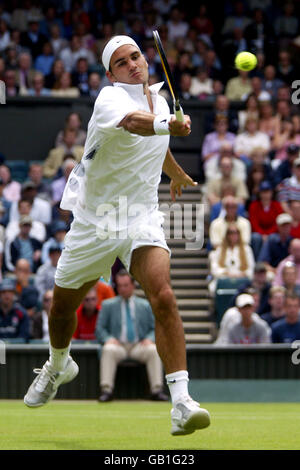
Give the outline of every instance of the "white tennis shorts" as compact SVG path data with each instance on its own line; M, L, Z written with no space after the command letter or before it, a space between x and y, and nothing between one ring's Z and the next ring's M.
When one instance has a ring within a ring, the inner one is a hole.
M65 246L63 250L56 269L55 282L58 286L63 288L78 289L85 283L102 277L108 282L111 275L111 268L117 257L119 258L129 272L130 267L132 252L139 247L148 245L162 247L170 253L170 250L166 242L164 232L162 227L163 219L160 212L152 212L149 216L144 217L130 227L130 231L126 230L112 234L104 240L96 225L89 223L84 223L75 218L68 233L66 235L64 242Z

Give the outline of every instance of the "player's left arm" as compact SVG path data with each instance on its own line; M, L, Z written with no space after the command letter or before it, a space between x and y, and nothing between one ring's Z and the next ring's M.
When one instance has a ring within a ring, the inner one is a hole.
M171 179L170 184L170 192L172 200L175 201L176 199L176 195L181 196L182 192L182 187L193 186L199 185L188 175L185 172L177 162L171 152L170 148L168 148L162 169L165 174Z

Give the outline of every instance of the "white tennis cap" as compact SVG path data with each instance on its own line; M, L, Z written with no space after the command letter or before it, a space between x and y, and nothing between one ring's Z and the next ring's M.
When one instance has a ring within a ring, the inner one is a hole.
M111 57L115 50L124 45L125 45L129 44L134 46L139 50L140 50L139 46L137 44L131 37L124 35L117 35L112 38L106 45L103 51L102 56L102 62L106 70L109 70L109 66Z
M249 305L254 305L254 300L252 296L248 294L242 294L238 296L236 300L236 305L238 308L242 308Z

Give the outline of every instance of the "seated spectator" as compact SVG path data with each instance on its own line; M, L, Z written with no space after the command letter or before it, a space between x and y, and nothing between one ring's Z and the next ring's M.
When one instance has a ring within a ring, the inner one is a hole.
M300 240L300 200L290 200L289 203L290 215L291 213L292 221L291 236L294 238L299 238Z
M221 145L219 152L219 156L215 155L209 158L209 159L206 163L205 161L204 170L206 182L218 176L221 176L219 165L219 160L224 156L231 157L233 164L233 176L237 177L244 181L246 180L247 174L246 166L244 162L240 159L235 157L232 150L232 144L226 142Z
M75 141L73 145L80 146L84 146L86 138L87 133L82 127L82 119L79 113L75 112L71 112L67 117L65 121L65 125L64 130L59 131L56 138L55 143L55 147L64 146L66 145L64 138L66 128L76 132Z
M185 15L182 9L181 9L175 4L171 9L169 18L166 24L167 24L168 30L168 36L170 41L175 41L177 37L186 37L189 27L188 23L184 20Z
M299 22L296 14L295 13L295 5L291 2L287 2L282 5L282 10L280 15L276 18L274 26L275 31L277 36L281 38L281 40L288 39L295 37L297 34L299 26Z
M224 217L225 215L225 210L222 202L226 196L231 196L236 197L236 191L234 187L229 183L225 183L221 185L220 200L221 201L217 202L210 207L210 223L215 219L218 217ZM240 203L238 205L237 211L237 215L240 216L246 217L247 215L245 209L245 205Z
M58 221L54 221L51 225L51 237L44 243L43 243L41 259L43 265L44 264L49 261L50 261L49 252L50 248L54 245L55 246L59 245L61 249L61 251L64 247L64 239L68 229L67 225L64 221L60 220L56 220Z
M97 319L100 311L100 307L97 301L97 294L95 288L92 288L86 295L83 300L76 312L77 316L77 326L75 331L73 335L73 339L81 340L85 340L87 341L96 339L95 332Z
M79 89L81 95L87 94L88 90L89 68L88 62L86 58L84 57L79 57L76 63L75 68L71 75L72 84Z
M41 339L42 341L49 342L49 330L48 321L50 313L52 303L53 295L53 290L47 290L43 296L41 309L35 310L33 314L30 318L30 323L31 339Z
M11 201L7 200L3 193L5 186L4 182L0 176L0 200L2 207L2 211L0 215L0 225L6 227L9 221L10 211L11 205Z
M19 221L23 216L30 216L32 209L32 204L30 200L24 199L20 199L18 202L18 218L9 222L6 228L5 234L6 240L12 240L18 236L20 232ZM34 238L35 238L42 243L46 240L46 230L45 226L42 222L32 219L32 224L31 229L29 235Z
M55 59L60 55L61 51L69 45L67 39L63 38L62 36L60 27L56 24L55 23L50 26L50 36L49 38L52 48Z
M35 62L34 67L37 71L41 72L43 76L45 76L51 73L52 68L55 58L53 52L52 46L50 42L46 42L43 46L42 50L42 54L41 54L36 58Z
M100 379L101 393L98 401L105 402L112 400L113 394L115 376L118 363L128 357L146 364L151 393L152 400L167 400L167 396L162 392L163 388L163 372L162 365L155 346L154 329L154 318L150 305L148 301L134 296L134 281L128 273L121 271L116 276L117 288L119 295L102 303L101 313L99 315L96 327L96 336L98 340L102 345L100 365Z
M43 180L43 168L42 164L36 163L31 163L29 167L28 177L28 181L30 181L34 183L36 187L37 195L40 198L50 202L52 197L50 184Z
M23 92L32 87L33 82L32 82L35 71L32 67L32 61L30 53L24 51L19 54L18 67L16 71L16 82L20 92L24 93Z
M238 129L239 133L245 131L245 124L248 118L254 118L256 121L259 117L259 103L258 99L254 93L252 91L247 97L245 101L245 109L239 111L238 114L238 121L239 125Z
M1 17L0 18L0 53L3 53L9 45L10 41L10 34L7 22Z
M62 165L65 158L72 156L76 162L80 161L83 155L84 147L80 145L75 145L76 137L76 131L73 129L64 129L64 135L63 144L50 150L50 151L44 163L44 176L47 178L53 178L58 172Z
M294 160L293 165L292 176L283 180L279 185L278 190L278 199L286 213L291 213L290 207L288 202L292 200L295 201L300 201L300 159L299 157Z
M18 339L26 342L29 338L29 318L25 309L15 302L15 282L10 279L4 279L0 285L0 339Z
M282 80L278 79L276 76L276 69L274 65L268 64L264 69L264 77L262 81L262 89L266 91L270 94L272 99L276 99L277 98L278 90L283 84Z
M236 306L241 317L228 325L226 335L223 335L222 344L247 344L270 343L271 332L267 323L263 320L254 315L254 300L252 296L248 294L240 294L236 300Z
M269 295L269 300L268 300L270 307L270 311L265 313L261 315L261 319L267 322L269 326L276 321L284 317L284 308L286 291L284 287L279 286L275 286L270 288Z
M102 88L102 81L100 76L98 72L93 72L89 74L88 81L88 87L87 91L84 95L96 100Z
M25 308L29 316L31 317L38 306L39 294L36 288L35 288L29 261L21 258L16 262L15 271L15 290L18 301L23 308Z
M253 290L257 293L258 299L256 307L256 311L259 316L271 309L268 302L269 296L269 292L271 285L267 277L267 270L265 264L261 262L256 262L252 279L239 286L237 294L233 298L231 302L233 306L236 300L237 296L246 291Z
M61 77L65 70L63 61L59 59L56 59L53 64L51 70L49 74L45 76L45 87L51 90L56 88L58 85Z
M284 267L287 262L292 262L295 264L297 271L297 278L296 283L300 285L300 239L292 239L290 243L289 250L290 254L281 261L276 268L275 277L273 281L273 285L283 285L282 271Z
M38 221L47 226L51 221L51 204L44 199L38 197L37 192L37 188L35 184L31 181L25 181L22 185L21 198L26 200L30 202L31 206L30 217L31 215L32 220ZM10 214L10 221L19 220L19 215L18 204L15 202L13 202L11 207ZM25 210L24 206L22 210Z
M249 219L252 228L252 232L261 234L264 242L271 233L277 233L277 227L276 220L277 216L283 212L283 210L279 202L273 198L273 192L272 185L267 181L263 181L260 185L259 189L258 198L257 200L251 202L248 208L249 215Z
M291 343L296 340L300 340L300 297L296 294L287 294L285 299L284 312L284 318L280 319L272 324L272 343Z
M291 177L293 173L293 164L294 162L299 156L300 147L296 145L292 144L287 147L286 154L286 158L278 165L274 171L274 182L276 189L278 189L278 185L285 179Z
M190 90L191 95L198 98L199 99L205 99L214 92L212 86L213 82L211 78L210 79L208 75L206 69L202 67L198 67L196 71L196 75L192 77L192 82Z
M35 280L35 285L39 292L40 300L42 300L43 296L47 290L53 290L54 286L54 280L57 264L61 254L61 249L60 245L52 245L49 250L49 261L47 261L39 267L36 273Z
M280 50L278 55L277 76L277 77L285 83L290 86L291 83L295 80L297 80L297 75L295 67L292 62L292 60L290 52L286 50Z
M40 264L41 252L42 243L33 237L30 237L30 233L32 226L32 218L26 215L21 217L19 222L19 226L20 230L18 235L12 240L7 240L5 253L6 259L5 258L7 269L14 272L17 261L21 258L28 260L31 269L34 274Z
M6 95L7 97L11 97L18 96L20 91L20 89L16 81L16 71L8 68L9 69L5 70L4 76L4 80L6 89Z
M58 83L54 85L54 86L51 91L51 96L56 97L63 97L76 98L80 96L80 92L78 88L74 86L72 86L71 74L68 72L63 72L59 79Z
M21 38L20 38L22 46L28 50L29 49L31 55L34 60L42 53L43 47L47 41L47 37L39 31L39 22L41 18L36 15L30 15L28 18L28 29L21 33Z
M245 122L245 131L241 133L237 136L233 145L234 152L240 157L245 157L247 162L250 160L252 151L258 148L262 149L266 152L270 151L270 140L268 135L258 130L259 126L259 122L257 119L250 117Z
M185 100L192 100L196 98L191 94L192 79L192 75L189 73L183 73L181 76L179 86L179 95L180 99Z
M113 288L108 284L107 283L100 280L94 286L96 291L97 297L97 301L99 305L100 309L101 308L102 302L107 299L114 297L115 297L115 293Z
M11 173L11 172L8 166L4 164L0 164L0 177L4 185L2 192L3 197L8 201L13 202L13 201L17 201L20 199L21 185L19 182L12 180Z
M233 175L233 162L231 157L224 156L219 159L219 165L221 176L210 180L207 185L207 189L206 189L208 201L211 206L215 204L221 200L221 189L224 184L229 184L234 187L235 196L238 201L238 203L244 205L249 196L248 190L246 186L244 181L234 176Z
M70 73L74 71L76 63L79 58L83 57L87 59L89 65L93 65L96 61L93 53L82 46L81 40L78 35L73 35L70 41L69 46L65 48L60 52L59 57L63 62L66 71Z
M282 284L286 291L286 293L294 293L300 296L300 284L298 279L297 281L297 266L291 261L287 261L284 265L282 271ZM276 287L280 288L282 286L274 286L274 288Z
M267 164L262 162L262 158L263 154L260 149L256 149L251 153L251 158L253 162L248 169L248 171L246 183L250 197L248 201L248 205L253 201L259 199L260 186L263 181L272 181L272 172Z
M36 72L33 78L33 87L28 89L25 93L21 93L30 96L51 96L51 91L48 89L44 87L44 75L40 72Z
M274 108L271 102L262 102L259 106L259 131L263 132L269 136L271 144L271 149L273 149L273 140L276 133L280 124L279 118L275 116L274 112Z
M213 221L210 225L209 230L209 237L211 245L215 249L222 244L229 224L234 222L239 229L241 236L242 241L247 244L250 244L251 238L251 226L249 221L245 217L237 216L237 211L238 203L237 199L231 196L227 196L222 202L226 212L224 217L219 217Z
M230 101L241 101L244 95L252 92L251 82L248 75L248 72L239 70L237 76L229 79L226 85L225 94Z
M285 213L279 214L276 219L277 233L273 233L269 235L267 240L264 243L258 258L258 261L264 262L266 266L268 271L274 276L278 266L281 261L288 256L290 244L292 240L291 233L292 219L290 215Z
M207 134L204 138L202 149L202 158L204 169L204 171L209 159L213 158L218 158L220 155L220 149L224 144L228 144L233 145L236 138L234 134L228 131L228 121L226 117L217 116L215 123L215 131Z
M256 97L259 102L269 102L271 99L271 94L265 90L262 89L262 81L260 77L256 75L251 78L251 82L252 92ZM244 99L246 99L249 95L250 94L245 94L243 98Z
M280 124L276 130L277 131L274 135L273 143L273 147L275 151L274 161L273 159L272 165L275 169L287 156L287 150L290 145L295 145L300 146L300 135L297 125L294 121L293 122L289 114L289 117L282 120Z
M221 245L217 247L217 249L210 252L209 256L210 266L210 272L213 278L209 286L210 293L215 294L216 281L221 278L248 278L252 280L255 261L250 246L244 243L241 238L239 229L235 223L230 223L227 227L226 233Z
M220 94L216 97L214 105L213 110L205 114L205 119L204 123L205 129L205 134L209 133L214 131L215 122L217 117L222 116L227 118L228 124L228 128L229 132L236 133L238 129L238 120L237 111L230 109L230 102L224 94Z
M55 179L51 184L52 194L52 204L55 205L59 203L60 203L66 183L71 172L76 165L76 161L74 159L66 158L61 166L61 167L63 175L59 178Z

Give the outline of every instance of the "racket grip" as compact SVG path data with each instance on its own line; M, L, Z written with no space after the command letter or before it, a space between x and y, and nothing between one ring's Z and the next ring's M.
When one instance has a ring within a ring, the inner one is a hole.
M177 121L182 122L184 121L184 113L182 107L179 105L175 105L174 108L174 113Z

